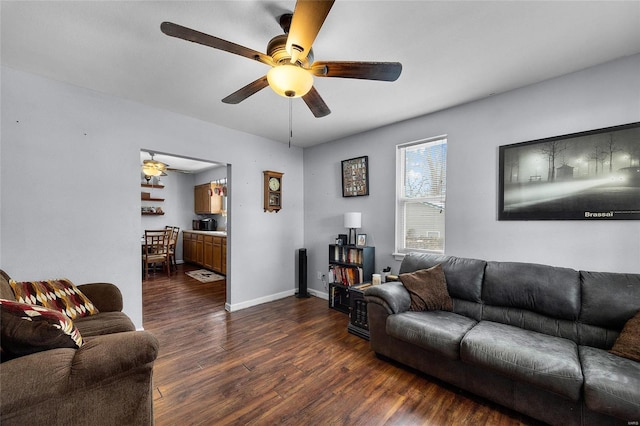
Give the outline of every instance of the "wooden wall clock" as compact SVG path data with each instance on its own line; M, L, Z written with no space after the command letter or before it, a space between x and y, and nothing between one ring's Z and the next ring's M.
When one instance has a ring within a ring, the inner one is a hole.
M282 207L282 177L284 173L266 170L267 171L263 171L264 179L264 211L272 212L273 211L278 212Z

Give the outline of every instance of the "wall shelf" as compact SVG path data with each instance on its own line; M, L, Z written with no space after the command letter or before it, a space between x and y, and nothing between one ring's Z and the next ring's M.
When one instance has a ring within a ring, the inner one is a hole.
M141 197L142 202L148 201L146 202L163 202L166 200L163 198L150 197L151 192L142 192ZM159 212L143 211L140 213L144 216L157 216L166 214L163 211ZM141 183L141 187L146 188L162 189L165 187L162 185L157 185L151 184ZM143 206L143 210L145 209Z

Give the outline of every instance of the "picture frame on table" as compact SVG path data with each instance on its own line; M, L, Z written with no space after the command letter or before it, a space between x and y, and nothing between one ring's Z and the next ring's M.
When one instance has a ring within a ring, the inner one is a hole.
M341 161L342 181L342 197L369 196L369 181L368 156L357 157Z
M356 239L356 244L357 246L362 247L366 246L366 234L357 234Z
M498 220L640 220L640 121L627 124L518 143L499 147L499 167Z

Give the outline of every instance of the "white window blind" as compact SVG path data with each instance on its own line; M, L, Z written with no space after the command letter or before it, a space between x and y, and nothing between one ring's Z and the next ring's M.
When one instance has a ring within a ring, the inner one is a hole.
M444 253L445 235L446 175L446 165L447 143L446 136L433 139L425 140L397 146L396 247L397 252L404 253L411 251L424 251Z

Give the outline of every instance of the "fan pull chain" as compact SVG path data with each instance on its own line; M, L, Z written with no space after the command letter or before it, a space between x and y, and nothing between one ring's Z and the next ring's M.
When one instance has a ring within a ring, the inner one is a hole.
M289 98L289 148L291 148L292 130L292 100L293 99Z

